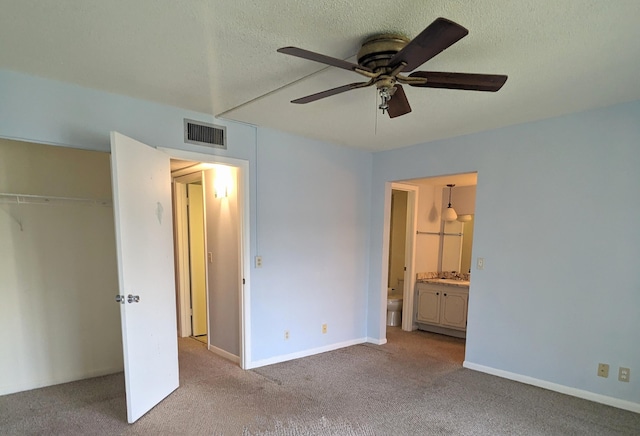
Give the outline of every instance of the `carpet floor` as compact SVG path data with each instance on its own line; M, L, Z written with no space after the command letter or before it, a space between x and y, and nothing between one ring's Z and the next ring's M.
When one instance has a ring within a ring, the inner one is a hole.
M134 424L127 425L123 373L95 378L0 397L0 435L178 435L418 435L640 435L640 414L622 410L462 368L464 340L424 332L404 332L397 328L388 328L388 344L380 346L365 344L247 371L209 352L203 344L191 338L179 340L180 388Z

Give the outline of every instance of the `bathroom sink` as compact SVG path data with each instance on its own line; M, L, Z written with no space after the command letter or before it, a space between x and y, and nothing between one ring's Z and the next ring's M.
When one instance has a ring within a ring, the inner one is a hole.
M429 279L428 282L434 283L438 283L457 286L464 286L468 287L470 283L469 281L458 280L450 279Z

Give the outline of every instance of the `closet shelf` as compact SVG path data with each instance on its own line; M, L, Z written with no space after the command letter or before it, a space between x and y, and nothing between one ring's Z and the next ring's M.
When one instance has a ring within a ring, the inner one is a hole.
M0 203L31 204L46 204L50 205L55 204L63 204L67 203L92 205L111 206L111 199L96 199L86 198L70 197L50 196L26 194L6 193L0 193Z

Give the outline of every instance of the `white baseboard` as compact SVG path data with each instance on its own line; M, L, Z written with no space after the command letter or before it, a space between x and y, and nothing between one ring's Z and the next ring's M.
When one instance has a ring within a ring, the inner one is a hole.
M463 367L485 373L527 384L553 391L576 397L603 404L637 413L640 413L640 403L636 403L629 401L603 395L539 379L473 363L464 360Z
M20 392L71 382L118 373L124 370L123 365L117 365L117 366L102 368L75 374L70 374L60 377L48 378L8 385L0 386L0 396Z
M387 343L387 338L379 339L368 337L367 336L366 340L367 343L371 343L377 345L383 345Z
M240 360L239 356L237 356L224 350L219 348L212 345L208 345L208 350L219 356L238 364L240 363Z
M367 338L353 339L355 340L346 341L325 346L316 348L274 357L257 361L248 362L246 369L253 369L273 364L310 356L342 348L367 342Z

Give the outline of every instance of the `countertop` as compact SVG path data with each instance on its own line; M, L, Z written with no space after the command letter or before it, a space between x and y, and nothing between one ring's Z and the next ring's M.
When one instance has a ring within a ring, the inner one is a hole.
M422 279L417 281L419 282L417 283L427 283L440 284L449 286L466 287L468 288L470 283L469 281L458 280L450 279Z

